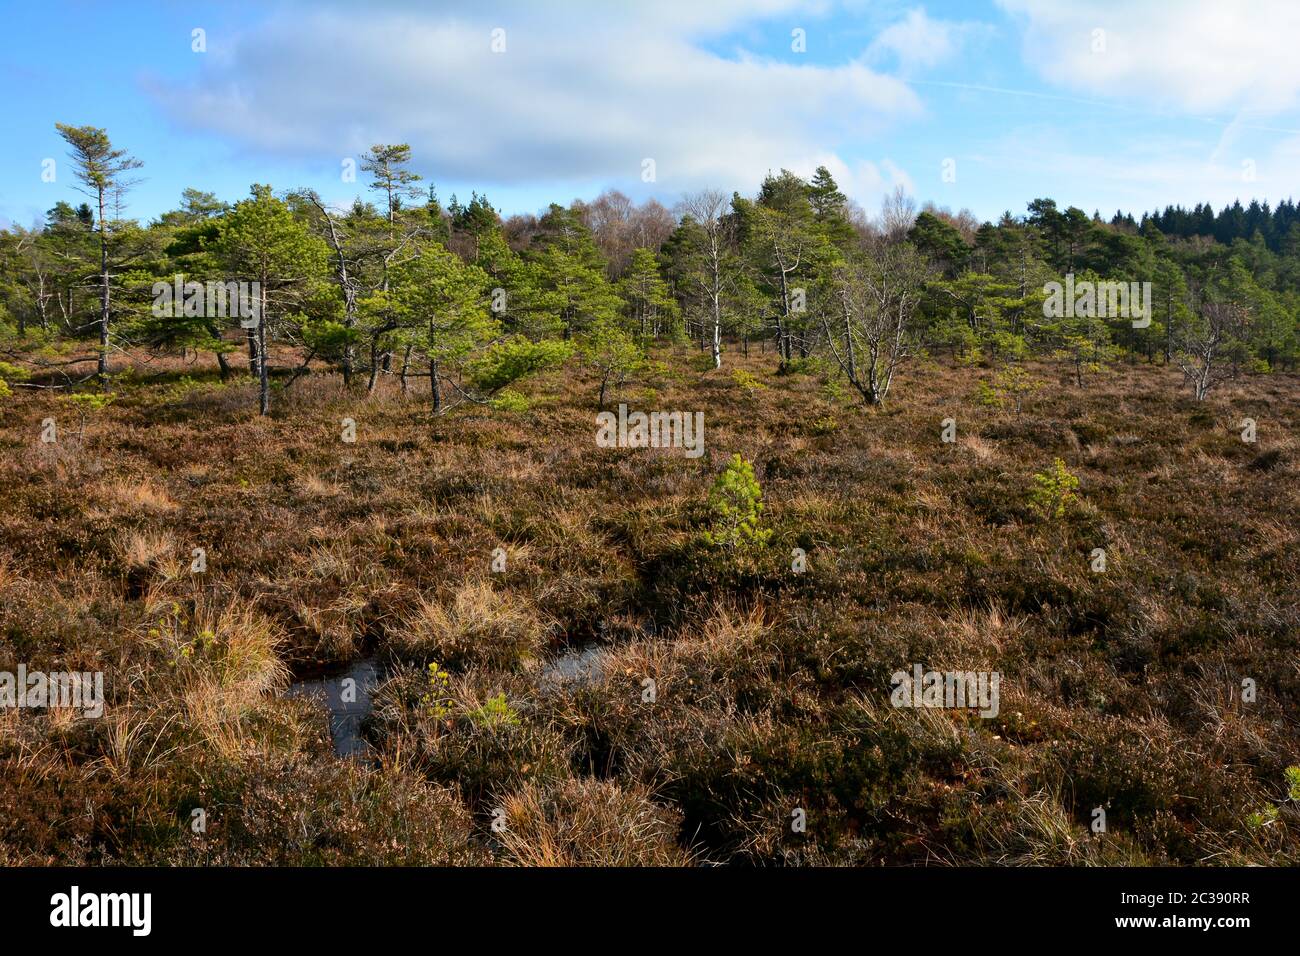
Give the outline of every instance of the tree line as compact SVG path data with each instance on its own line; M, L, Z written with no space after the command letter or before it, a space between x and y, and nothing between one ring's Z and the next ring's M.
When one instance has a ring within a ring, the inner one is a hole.
M261 183L232 205L197 189L186 189L179 207L144 225L121 214L140 161L114 145L104 129L59 125L84 202L58 201L40 227L0 232L0 389L110 387L114 356L140 351L214 354L224 379L242 362L258 385L260 412L269 414L274 386L287 388L314 367L336 371L348 386L374 391L383 375L395 376L404 391L423 381L434 415L463 403L508 403L520 378L575 358L597 371L600 404L643 365L655 344L692 343L719 369L728 350L769 350L780 373L818 362L840 375L867 406L885 403L900 366L921 354L996 367L1012 383L1026 358L1045 357L1067 362L1081 388L1111 361L1177 365L1197 399L1235 374L1293 370L1300 355L1300 227L1293 204L1233 206L1217 218L1204 207L1110 220L1040 198L992 223L930 205L920 208L900 188L873 219L846 197L824 166L807 180L785 170L769 174L753 197L707 189L686 196L671 210L654 200L638 205L618 192L505 219L479 194L444 204L413 167L409 145L377 143L361 158L370 196L336 209L311 190L276 191ZM1051 285L1069 277L1072 288L1110 282L1149 283L1149 310L1140 320L1095 309L1045 309ZM195 284L245 281L257 288L255 323L175 299L159 309L156 289L178 275Z

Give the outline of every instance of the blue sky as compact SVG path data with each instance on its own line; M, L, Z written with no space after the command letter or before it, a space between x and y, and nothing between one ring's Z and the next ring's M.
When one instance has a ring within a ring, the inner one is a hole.
M705 184L751 192L768 169L830 167L850 195L871 212L897 183L924 200L992 219L1041 195L1108 215L1118 208L1137 212L1170 204L1300 197L1300 58L1294 52L1300 4L1280 0L881 2L862 0L668 0L616 3L605 0L395 2L113 3L54 0L2 4L7 41L0 56L6 102L0 158L0 220L29 225L58 200L78 201L54 122L98 125L146 164L125 212L145 220L175 206L187 185L238 200L255 181L283 189L311 185L331 202L348 203L365 185L343 180L344 164L374 142L410 142L416 170L436 184L441 199L479 189L508 215L617 188L640 200L652 195L669 204ZM56 182L41 181L42 160L58 160ZM207 51L193 51L193 30L203 29ZM504 50L492 50L493 30L504 30ZM654 182L642 181L647 158L654 161Z

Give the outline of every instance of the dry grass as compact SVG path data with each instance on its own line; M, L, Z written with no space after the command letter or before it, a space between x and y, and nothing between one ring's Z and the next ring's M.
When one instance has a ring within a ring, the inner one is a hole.
M1164 367L1121 367L1082 392L1050 364L1032 370L1046 385L1020 417L971 402L981 371L929 360L903 370L888 407L869 411L827 398L820 373L775 376L771 354L727 355L769 387L749 392L722 375L694 372L689 349L664 352L669 371L627 389L631 401L706 413L706 455L595 448L590 378L571 368L531 381L532 410L511 416L465 406L438 420L385 379L373 397L346 393L333 375L302 378L262 420L244 383L216 387L214 369L159 360L149 372L201 380L181 401L159 402L159 382L121 385L118 399L64 444L41 447L31 426L59 405L49 394L15 394L0 430L0 667L103 670L108 701L103 721L32 711L0 711L0 861L21 862L684 864L691 862L874 864L1300 863L1300 830L1291 814L1261 831L1246 824L1250 814L1280 801L1282 772L1299 755L1300 507L1300 385L1295 376L1250 377L1197 408ZM374 762L336 760L319 709L280 694L291 673L318 669L374 655L387 677L366 730ZM701 543L709 486L733 451L753 462L766 499L770 547L731 561ZM890 674L913 666L1001 672L1003 693L998 717L889 707ZM1043 520L1028 506L1028 488L1057 456L1080 478L1080 504L1060 520ZM572 680L553 679L554 655L599 646L600 664ZM194 805L222 808L207 842L193 841L184 822ZM444 711L428 704L430 661L450 671ZM1260 423L1258 444L1241 443L1236 425L1247 413ZM1098 841L1089 830L1095 807L1107 808L1108 836ZM940 419L958 418L957 446L939 442ZM358 443L340 443L336 423L356 418ZM505 835L488 827L498 805L510 816ZM189 571L193 547L206 549L207 572ZM807 812L808 832L790 830L793 809ZM1108 552L1104 574L1088 567L1096 547ZM1242 679L1257 682L1256 701L1241 700ZM805 572L791 570L793 548L807 553ZM506 550L506 570L492 572L494 549Z
M508 669L525 665L538 657L547 635L547 629L529 603L507 592L499 591L486 579L477 579L457 587L441 600L420 597L415 607L392 636L393 647L398 653L423 660L433 660L453 666L476 664Z
M669 810L652 802L645 793L626 791L613 782L590 779L571 779L549 788L529 783L504 799L506 827L499 837L506 863L524 866L560 867L583 866L681 866L690 862L690 856L676 844L677 823Z
M168 668L167 690L173 695L184 726L203 744L225 755L239 754L248 742L246 723L272 696L287 687L290 673L277 652L283 641L276 626L247 604L236 599L201 604L189 612L174 603L148 623L144 641ZM124 740L130 742L130 727L123 727Z
M132 530L121 534L118 539L118 551L125 566L130 569L146 569L165 558L173 557L177 547L174 535L169 530L149 531Z

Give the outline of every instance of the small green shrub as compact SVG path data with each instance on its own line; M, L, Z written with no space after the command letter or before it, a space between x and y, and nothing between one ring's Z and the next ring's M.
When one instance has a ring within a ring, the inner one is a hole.
M530 403L526 396L513 389L506 388L502 390L498 395L489 401L489 405L495 410L513 413L519 413L527 411L530 407Z
M838 427L838 422L834 417L827 415L813 421L810 427L813 434L820 436L832 434Z
M1269 804L1247 814L1245 821L1248 828L1252 830L1258 830L1276 823L1280 817L1279 807ZM1283 774L1287 789L1287 793L1282 802L1300 802L1300 766L1290 766L1285 769Z
M715 370L711 353L706 352L695 356L689 361L690 368L694 371L702 374L706 374Z
M1068 471L1062 459L1056 458L1051 470L1045 473L1038 473L1033 476L1035 486L1030 493L1030 506L1041 516L1046 519L1058 519L1064 517L1068 509L1077 499L1076 490L1079 486L1079 478Z
M27 380L31 376L24 368L0 360L0 397L7 397L12 393L8 383Z
M179 379L159 389L157 393L157 400L162 404L175 404L208 392L216 392L229 387L231 383L198 381L188 376L181 376Z
M978 383L976 399L981 406L999 408L1003 407L1004 399L994 383L987 380L982 380Z
M1276 808L1272 806L1266 806L1261 810L1252 812L1247 815L1246 820L1247 827L1252 830L1257 830L1275 823L1278 817L1278 812Z
M518 727L520 723L519 715L507 702L504 691L491 698L482 706L469 711L466 716L476 727L493 730L503 727Z
M796 357L791 359L783 365L781 374L788 375L823 375L829 372L830 368L829 362L822 358L814 356L807 357Z
M703 535L708 544L735 550L747 550L760 548L766 545L772 534L771 529L761 529L760 523L764 507L761 488L754 474L753 465L738 454L733 455L727 466L715 481L709 496L709 507L713 517L712 527Z
M115 397L112 393L87 392L66 395L65 399L84 414L101 411L113 402Z
M998 372L991 381L983 380L978 384L977 403L987 407L1004 408L1009 403L1019 416L1025 398L1040 388L1042 383L1034 379L1020 365L1011 365Z
M107 408L114 401L116 396L109 392L82 392L69 394L62 396L62 400L77 410L79 424L79 433L84 434L86 426L93 416Z

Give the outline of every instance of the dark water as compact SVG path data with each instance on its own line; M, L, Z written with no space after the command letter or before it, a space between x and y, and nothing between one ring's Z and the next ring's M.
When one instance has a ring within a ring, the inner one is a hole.
M543 681L554 683L571 682L579 684L592 684L601 676L607 657L605 649L599 645L587 645L566 648L555 657L543 671Z
M292 682L285 696L311 698L323 704L328 711L331 736L335 753L341 757L364 756L371 749L361 735L361 723L371 713L373 706L372 695L383 677L374 658L363 658L337 672ZM552 686L566 684L581 686L595 682L601 675L607 659L606 650L600 644L568 647L550 661L541 674L543 682Z
M371 696L380 681L379 667L372 658L357 660L345 670L336 674L293 682L287 692L287 696L313 698L323 703L329 711L330 730L335 754L344 758L365 754L369 747L360 734L361 723L373 708Z

